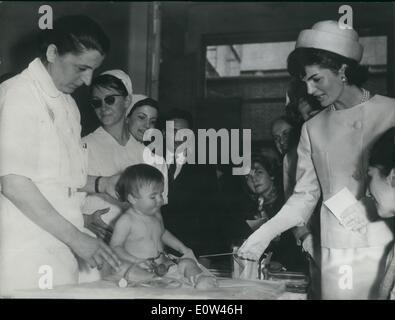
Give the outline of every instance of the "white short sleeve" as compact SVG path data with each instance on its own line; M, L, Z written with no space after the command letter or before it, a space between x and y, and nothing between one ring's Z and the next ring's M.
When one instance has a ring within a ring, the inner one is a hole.
M14 87L8 88L2 88L0 92L0 176L4 176L10 174L15 174L34 179L37 173L39 157L38 153L40 142L40 132L39 128L40 124L34 106L37 102L26 87L18 87L16 82Z

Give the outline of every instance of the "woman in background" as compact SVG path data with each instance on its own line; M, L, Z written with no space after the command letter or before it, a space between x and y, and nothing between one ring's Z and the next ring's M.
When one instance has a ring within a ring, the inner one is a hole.
M395 126L385 132L374 145L371 152L369 163L368 173L370 180L368 195L373 198L377 208L378 213L381 217L386 219L395 217ZM391 252L388 258L389 262L388 267L385 271L385 275L380 288L380 299L388 299L395 300L395 245L392 244Z
M284 203L281 181L277 172L278 168L273 160L254 153L251 159L251 170L246 176L242 176L242 191L239 195L234 195L232 203L227 210L232 213L230 221L234 224L228 228L229 233L233 234L233 244L240 244L242 240L246 238L263 224L276 215ZM293 271L305 271L305 260L297 246L292 232L286 232L271 242L268 250L273 252L273 260L279 262L287 269Z
M273 141L275 145L277 150L283 158L286 153L290 150L291 146L298 142L298 134L295 134L295 124L292 119L287 116L281 116L277 118L272 122L271 130Z

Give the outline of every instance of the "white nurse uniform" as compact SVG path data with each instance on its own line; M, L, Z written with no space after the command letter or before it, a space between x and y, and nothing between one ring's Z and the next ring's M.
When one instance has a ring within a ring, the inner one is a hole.
M36 57L22 73L3 83L0 87L0 177L12 174L23 176L32 180L44 196L61 215L82 231L83 225L81 206L84 193L77 192L77 188L83 187L86 183L87 152L83 147L80 136L81 131L79 110L74 100L70 95L64 94L58 90L40 59ZM4 296L17 295L17 289L39 288L42 266L48 266L52 269L53 285L70 284L78 282L78 268L77 261L69 247L31 221L8 200L4 195L0 193L0 295Z

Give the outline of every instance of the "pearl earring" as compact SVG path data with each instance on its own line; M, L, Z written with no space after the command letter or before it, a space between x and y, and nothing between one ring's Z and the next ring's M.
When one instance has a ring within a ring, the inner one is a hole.
M347 80L346 76L342 76L341 79L342 82L346 82Z

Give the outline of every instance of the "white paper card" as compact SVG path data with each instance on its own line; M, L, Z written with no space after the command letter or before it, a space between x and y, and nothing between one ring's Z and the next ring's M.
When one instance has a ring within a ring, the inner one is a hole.
M324 202L324 203L328 208L337 218L341 223L342 221L341 214L348 208L352 205L354 205L357 201L357 200L354 195L350 192L348 188L345 187L333 196Z

